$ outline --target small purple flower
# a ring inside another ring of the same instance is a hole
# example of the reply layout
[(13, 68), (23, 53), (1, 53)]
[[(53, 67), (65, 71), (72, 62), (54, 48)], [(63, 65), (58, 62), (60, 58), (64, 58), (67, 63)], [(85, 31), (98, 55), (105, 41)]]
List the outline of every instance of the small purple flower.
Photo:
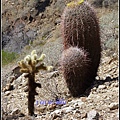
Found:
[(53, 104), (54, 102), (52, 100), (48, 100), (48, 104)]
[(47, 104), (46, 101), (42, 101), (41, 99), (40, 104), (45, 105)]

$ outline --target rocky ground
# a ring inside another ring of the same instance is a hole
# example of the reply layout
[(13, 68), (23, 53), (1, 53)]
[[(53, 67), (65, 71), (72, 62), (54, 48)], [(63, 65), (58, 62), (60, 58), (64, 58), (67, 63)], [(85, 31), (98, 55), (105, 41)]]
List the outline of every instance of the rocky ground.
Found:
[[(55, 120), (72, 120), (70, 119), (79, 120), (119, 120), (119, 110), (118, 112), (119, 104), (119, 83), (118, 79), (119, 75), (118, 70), (118, 21), (117, 22), (118, 16), (118, 11), (116, 5), (111, 7), (105, 8), (95, 8), (100, 21), (101, 32), (102, 52), (102, 56), (100, 65), (98, 71), (98, 75), (93, 85), (82, 95), (78, 98), (74, 98), (70, 95), (58, 64), (59, 58), (62, 51), (62, 39), (59, 32), (60, 27), (59, 23), (60, 23), (60, 15), (62, 11), (60, 9), (59, 2), (63, 5), (69, 1), (62, 2), (58, 0), (51, 0), (46, 10), (42, 13), (39, 14), (39, 18), (44, 13), (44, 14), (39, 22), (42, 21), (41, 26), (36, 27), (35, 25), (38, 24), (37, 17), (35, 21), (33, 20), (30, 24), (24, 23), (27, 29), (28, 25), (30, 29), (35, 28), (40, 37), (36, 38), (29, 48), (19, 49), (18, 51), (26, 52), (28, 55), (32, 49), (37, 49), (38, 54), (45, 53), (47, 56), (45, 60), (48, 65), (52, 65), (56, 68), (50, 72), (40, 71), (36, 76), (36, 82), (41, 83), (42, 88), (37, 88), (36, 91), (40, 94), (36, 96), (35, 107), (35, 112), (36, 116), (31, 116), (33, 117), (28, 116), (27, 101), (28, 101), (27, 96), (28, 95), (27, 88), (27, 79), (23, 76), (26, 74), (20, 74), (18, 71), (19, 69), (16, 62), (10, 64), (2, 68), (2, 94), (1, 92), (2, 98), (2, 120)], [(52, 15), (54, 11), (56, 13), (55, 17), (51, 18), (52, 24), (49, 24), (48, 20)], [(54, 102), (53, 104), (47, 103), (46, 105), (42, 104), (46, 101), (47, 102), (52, 99)], [(46, 14), (48, 10), (53, 10), (50, 15)], [(59, 103), (55, 101), (57, 99), (63, 103)], [(59, 6), (59, 8), (59, 9), (55, 9), (55, 6)], [(20, 56), (22, 60), (25, 54)], [(6, 3), (10, 2), (6, 0), (2, 3), (8, 2)], [(4, 35), (6, 34), (5, 31), (5, 25), (4, 28)], [(36, 46), (37, 43), (41, 46)], [(45, 29), (49, 27), (51, 29)], [(14, 37), (12, 33), (11, 37)], [(11, 2), (10, 4), (14, 6)], [(42, 27), (45, 25), (47, 27)], [(14, 20), (13, 18), (10, 19)], [(6, 49), (7, 47), (3, 48)]]
[[(37, 116), (33, 118), (28, 116), (27, 117), (28, 112), (27, 107), (27, 98), (26, 81), (28, 81), (24, 78), (24, 74), (19, 77), (16, 79), (14, 79), (14, 76), (11, 76), (8, 81), (9, 81), (5, 88), (4, 86), (2, 97), (2, 102), (3, 118), (12, 119), (27, 120), (25, 119), (34, 120), (32, 119), (39, 120), (50, 120), (54, 119), (59, 120), (69, 120), (73, 119), (78, 120), (90, 120), (94, 119), (99, 120), (118, 120), (119, 118), (119, 113), (118, 109), (119, 103), (118, 98), (119, 94), (118, 71), (118, 61), (109, 57), (102, 57), (102, 62), (99, 68), (98, 77), (97, 75), (96, 80), (93, 85), (93, 86), (86, 91), (86, 93), (79, 98), (72, 98), (69, 94), (68, 90), (65, 85), (65, 83), (63, 77), (60, 73), (60, 71), (53, 71), (49, 73), (44, 73), (42, 72), (38, 74), (36, 78), (36, 82), (40, 82), (42, 86), (42, 88), (37, 89), (38, 94), (40, 95), (36, 96), (35, 109), (35, 113)], [(41, 102), (39, 101), (45, 101), (54, 100), (54, 102), (57, 96), (64, 103), (57, 104), (55, 101), (53, 105), (49, 103), (45, 105)]]

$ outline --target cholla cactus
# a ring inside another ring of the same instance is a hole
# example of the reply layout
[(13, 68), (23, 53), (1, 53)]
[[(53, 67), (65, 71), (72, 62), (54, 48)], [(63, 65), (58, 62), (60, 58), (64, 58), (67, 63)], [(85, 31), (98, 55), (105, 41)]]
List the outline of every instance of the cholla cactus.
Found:
[(34, 115), (34, 109), (35, 95), (39, 95), (38, 94), (35, 89), (37, 88), (35, 87), (37, 87), (41, 88), (41, 84), (35, 82), (35, 75), (38, 71), (42, 69), (43, 70), (47, 70), (49, 71), (54, 67), (50, 66), (46, 66), (45, 63), (41, 62), (44, 60), (45, 56), (45, 54), (43, 54), (39, 57), (41, 58), (37, 58), (37, 55), (36, 50), (33, 50), (31, 53), (31, 55), (27, 55), (24, 59), (24, 60), (19, 61), (18, 64), (21, 69), (20, 68), (20, 72), (25, 73), (29, 73), (25, 76), (28, 78), (28, 91), (29, 89), (28, 94), (28, 109), (29, 115)]
[(31, 55), (27, 55), (24, 59), (24, 60), (19, 61), (18, 63), (20, 67), (21, 67), (20, 72), (25, 73), (36, 73), (41, 69), (50, 71), (49, 70), (53, 67), (51, 66), (46, 66), (45, 63), (38, 64), (43, 61), (45, 57), (45, 54), (43, 54), (39, 57), (41, 58), (37, 58), (36, 50), (33, 50), (31, 53)]

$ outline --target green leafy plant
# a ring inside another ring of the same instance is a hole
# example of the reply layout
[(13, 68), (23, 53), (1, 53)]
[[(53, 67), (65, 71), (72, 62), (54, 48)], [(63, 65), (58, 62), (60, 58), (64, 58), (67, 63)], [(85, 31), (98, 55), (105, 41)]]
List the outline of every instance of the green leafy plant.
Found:
[(13, 61), (18, 57), (18, 54), (14, 52), (10, 52), (12, 53), (2, 50), (2, 65), (5, 65), (12, 62)]
[(25, 77), (29, 78), (28, 79), (28, 114), (32, 116), (33, 114), (34, 116), (34, 109), (35, 95), (39, 95), (38, 94), (35, 89), (37, 88), (35, 87), (37, 87), (41, 88), (41, 84), (35, 82), (35, 74), (39, 72), (39, 70), (46, 70), (50, 71), (52, 68), (52, 66), (46, 66), (45, 63), (41, 62), (44, 60), (45, 56), (45, 54), (43, 54), (39, 57), (41, 58), (37, 58), (37, 55), (36, 50), (33, 50), (31, 53), (31, 55), (27, 55), (24, 59), (24, 60), (19, 61), (18, 64), (21, 69), (20, 68), (20, 72), (24, 73), (28, 73)]

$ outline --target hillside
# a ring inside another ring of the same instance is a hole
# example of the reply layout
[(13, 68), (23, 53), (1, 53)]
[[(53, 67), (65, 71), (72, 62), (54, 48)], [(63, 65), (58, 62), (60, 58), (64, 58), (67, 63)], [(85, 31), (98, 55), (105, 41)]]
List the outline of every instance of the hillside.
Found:
[[(99, 19), (100, 27), (102, 50), (102, 56), (100, 65), (98, 71), (98, 75), (93, 85), (88, 89), (84, 95), (79, 98), (73, 98), (69, 93), (66, 84), (59, 68), (59, 59), (61, 55), (63, 48), (61, 33), (60, 28), (61, 16), (66, 4), (72, 0), (35, 0), (37, 1), (29, 0), (24, 1), (20, 0), (17, 1), (13, 0), (3, 0), (2, 3), (2, 49), (5, 51), (14, 52), (18, 54), (17, 58), (11, 62), (7, 64), (2, 66), (2, 120), (15, 120), (13, 119), (21, 120), (54, 120), (52, 119), (61, 120), (68, 120), (72, 119), (79, 120), (91, 120), (95, 118), (97, 120), (119, 120), (118, 105), (119, 105), (118, 98), (119, 97), (118, 92), (119, 88), (118, 79), (118, 30), (119, 27), (118, 22), (118, 4), (117, 0), (106, 2), (106, 0), (102, 0), (102, 2), (99, 0), (86, 0), (93, 5), (97, 15)], [(54, 71), (48, 72), (40, 71), (36, 77), (36, 82), (41, 83), (42, 87), (36, 91), (40, 94), (36, 97), (36, 101), (43, 101), (54, 100), (57, 98), (66, 100), (66, 105), (40, 105), (42, 104), (35, 105), (35, 113), (38, 115), (35, 117), (31, 117), (27, 115), (27, 95), (28, 93), (26, 89), (27, 80), (22, 73), (22, 75), (18, 72), (20, 68), (17, 68), (17, 61), (23, 59), (26, 55), (30, 54), (34, 48), (37, 52), (39, 57), (41, 53), (46, 53), (46, 57), (44, 61), (47, 65), (51, 65), (54, 67)]]

